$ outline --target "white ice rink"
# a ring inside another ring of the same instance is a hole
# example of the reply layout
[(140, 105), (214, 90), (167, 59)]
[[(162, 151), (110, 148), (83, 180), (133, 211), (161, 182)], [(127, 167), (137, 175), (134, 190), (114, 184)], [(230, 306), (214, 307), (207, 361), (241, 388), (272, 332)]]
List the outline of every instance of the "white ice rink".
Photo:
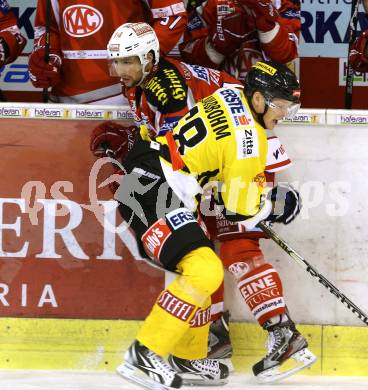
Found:
[[(3, 390), (138, 390), (142, 388), (127, 382), (119, 376), (112, 373), (87, 373), (44, 371), (0, 371), (0, 389)], [(261, 385), (255, 382), (254, 377), (239, 375), (233, 375), (230, 379), (229, 384), (223, 387), (216, 387), (212, 389), (255, 390), (364, 390), (368, 390), (368, 377), (363, 378), (345, 377), (324, 377), (298, 376), (289, 378), (278, 384), (266, 385)], [(191, 390), (209, 389), (212, 387), (190, 387)]]

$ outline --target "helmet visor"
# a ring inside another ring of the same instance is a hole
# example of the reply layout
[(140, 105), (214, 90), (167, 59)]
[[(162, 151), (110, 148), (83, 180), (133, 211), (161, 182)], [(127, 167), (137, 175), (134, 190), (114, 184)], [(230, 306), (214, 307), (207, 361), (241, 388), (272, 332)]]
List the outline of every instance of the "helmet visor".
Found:
[(300, 108), (301, 104), (300, 103), (296, 103), (284, 100), (274, 99), (276, 100), (270, 100), (266, 99), (266, 104), (271, 108), (281, 113), (282, 113), (284, 119), (292, 119), (297, 113)]

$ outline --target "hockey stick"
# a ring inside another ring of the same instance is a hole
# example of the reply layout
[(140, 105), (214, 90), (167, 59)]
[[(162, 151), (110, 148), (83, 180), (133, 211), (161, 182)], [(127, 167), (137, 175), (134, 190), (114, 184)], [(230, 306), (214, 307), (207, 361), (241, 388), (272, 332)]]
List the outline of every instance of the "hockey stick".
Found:
[(313, 277), (317, 278), (320, 283), (329, 290), (329, 292), (333, 295), (344, 304), (350, 310), (357, 315), (359, 319), (368, 325), (368, 315), (366, 314), (348, 298), (336, 287), (327, 279), (315, 268), (293, 249), (281, 238), (275, 233), (273, 229), (263, 222), (259, 222), (258, 227), (265, 233), (281, 248)]
[(346, 77), (345, 98), (345, 109), (352, 109), (352, 102), (354, 71), (351, 65), (349, 60), (352, 46), (356, 38), (358, 16), (359, 0), (352, 0), (351, 16), (349, 24), (349, 42), (347, 62), (347, 73)]
[[(49, 63), (50, 43), (50, 33), (51, 13), (51, 0), (46, 0), (46, 4), (45, 25), (46, 23), (45, 29), (46, 27), (45, 36), (45, 49), (44, 60), (47, 65)], [(47, 86), (43, 89), (43, 102), (46, 103), (48, 102), (49, 95)]]
[[(160, 266), (159, 264), (148, 258), (143, 258), (142, 260), (152, 267), (170, 274), (176, 275), (181, 275), (180, 273), (173, 271), (168, 270)], [(111, 163), (114, 167), (116, 166), (120, 168), (119, 164), (113, 162), (117, 159), (116, 158), (115, 153), (110, 149), (108, 144), (106, 143), (102, 143), (102, 145), (101, 145), (105, 152), (106, 156), (110, 158), (112, 160)]]
[(4, 97), (6, 96), (4, 95), (2, 90), (0, 88), (0, 102), (5, 102), (8, 100)]

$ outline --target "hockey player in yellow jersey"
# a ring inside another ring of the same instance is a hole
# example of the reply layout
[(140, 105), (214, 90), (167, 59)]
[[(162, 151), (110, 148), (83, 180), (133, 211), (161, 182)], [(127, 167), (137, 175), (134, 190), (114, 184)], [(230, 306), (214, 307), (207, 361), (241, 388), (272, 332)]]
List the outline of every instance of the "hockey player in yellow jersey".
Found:
[[(123, 217), (134, 231), (143, 256), (163, 268), (178, 274), (175, 280), (161, 293), (133, 343), (126, 353), (124, 363), (116, 370), (125, 378), (148, 388), (163, 389), (179, 388), (184, 384), (218, 385), (227, 383), (228, 368), (216, 360), (206, 358), (210, 313), (210, 297), (223, 281), (223, 266), (213, 249), (197, 211), (198, 203), (204, 187), (212, 184), (216, 189), (218, 201), (222, 204), (225, 218), (240, 222), (244, 229), (251, 229), (263, 220), (286, 223), (291, 222), (300, 211), (300, 201), (298, 193), (290, 186), (267, 188), (264, 174), (267, 152), (267, 140), (264, 128), (272, 129), (280, 119), (294, 114), (299, 107), (300, 86), (294, 74), (285, 66), (271, 62), (257, 62), (248, 74), (248, 82), (244, 90), (229, 88), (220, 89), (194, 106), (179, 122), (172, 132), (153, 140), (149, 139), (147, 127), (142, 126), (132, 149), (123, 161), (125, 173), (115, 194)], [(286, 348), (295, 352), (307, 346), (290, 343)], [(279, 364), (272, 361), (264, 364)]]

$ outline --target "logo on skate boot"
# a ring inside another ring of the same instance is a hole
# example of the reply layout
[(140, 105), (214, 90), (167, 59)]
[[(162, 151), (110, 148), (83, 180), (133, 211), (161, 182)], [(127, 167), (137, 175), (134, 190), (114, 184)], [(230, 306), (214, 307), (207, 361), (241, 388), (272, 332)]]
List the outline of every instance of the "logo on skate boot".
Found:
[(101, 13), (96, 9), (86, 5), (78, 4), (66, 8), (63, 13), (63, 21), (65, 30), (68, 35), (75, 37), (83, 37), (91, 35), (97, 32), (102, 27), (103, 23), (103, 17)]

